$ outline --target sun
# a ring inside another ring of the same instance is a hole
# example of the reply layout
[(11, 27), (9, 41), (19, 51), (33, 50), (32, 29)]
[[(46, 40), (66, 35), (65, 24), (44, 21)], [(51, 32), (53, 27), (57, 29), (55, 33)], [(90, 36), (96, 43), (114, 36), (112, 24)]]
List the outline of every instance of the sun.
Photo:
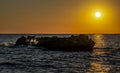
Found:
[(95, 14), (96, 18), (100, 18), (101, 16), (101, 12), (96, 12)]

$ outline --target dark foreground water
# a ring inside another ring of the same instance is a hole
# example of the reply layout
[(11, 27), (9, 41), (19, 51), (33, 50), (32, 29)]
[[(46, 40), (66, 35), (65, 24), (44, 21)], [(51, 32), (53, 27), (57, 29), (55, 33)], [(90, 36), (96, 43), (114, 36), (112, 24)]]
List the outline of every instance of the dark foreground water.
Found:
[[(117, 48), (120, 48), (120, 35), (89, 35), (96, 43), (95, 48), (100, 48), (98, 49), (94, 49), (93, 52), (68, 52), (50, 51), (43, 51), (42, 49), (30, 46), (26, 46), (14, 48), (10, 48), (1, 46), (0, 49), (0, 73), (120, 73), (120, 49)], [(12, 44), (14, 44), (17, 38), (18, 38), (22, 35), (0, 35), (0, 41), (2, 45), (3, 43), (7, 45)], [(52, 36), (50, 35), (35, 35), (38, 36)], [(70, 36), (68, 35), (58, 35), (61, 36)], [(103, 48), (105, 49), (102, 49)]]

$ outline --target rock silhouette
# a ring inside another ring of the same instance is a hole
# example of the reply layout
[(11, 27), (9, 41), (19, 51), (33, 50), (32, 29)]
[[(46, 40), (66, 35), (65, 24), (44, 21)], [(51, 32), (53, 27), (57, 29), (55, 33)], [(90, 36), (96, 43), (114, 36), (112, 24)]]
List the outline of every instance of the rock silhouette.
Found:
[(28, 36), (27, 38), (23, 36), (19, 38), (16, 42), (15, 46), (24, 45), (34, 45), (36, 41), (36, 40), (35, 36)]
[(23, 45), (27, 45), (26, 41), (26, 37), (23, 36), (19, 38), (16, 42), (15, 46)]
[(35, 45), (33, 45), (39, 47), (43, 47), (47, 49), (47, 50), (60, 51), (91, 51), (93, 48), (95, 44), (95, 42), (90, 39), (89, 39), (87, 35), (72, 35), (69, 37), (44, 37), (36, 38), (33, 36), (29, 36), (26, 38), (23, 36), (16, 41), (16, 46), (21, 45), (32, 45), (36, 42), (33, 40), (37, 40), (39, 42)]
[(92, 50), (94, 45), (95, 45), (95, 42), (90, 39), (89, 39), (87, 35), (76, 35), (78, 36), (71, 35), (71, 37), (65, 37), (61, 38), (55, 37), (47, 37), (39, 38), (39, 42), (38, 42), (37, 46), (41, 46), (45, 48), (48, 48), (48, 50), (63, 51), (91, 51)]

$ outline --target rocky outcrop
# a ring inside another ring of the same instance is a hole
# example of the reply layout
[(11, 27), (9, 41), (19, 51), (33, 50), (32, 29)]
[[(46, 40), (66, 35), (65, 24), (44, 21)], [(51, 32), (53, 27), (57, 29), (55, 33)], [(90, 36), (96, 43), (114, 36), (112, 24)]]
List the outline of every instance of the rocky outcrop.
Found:
[[(17, 46), (22, 45), (34, 45), (34, 46), (46, 48), (47, 50), (60, 51), (89, 51), (93, 50), (93, 48), (95, 44), (95, 42), (90, 39), (89, 39), (87, 35), (78, 35), (74, 36), (76, 35), (72, 35), (69, 37), (61, 37), (63, 38), (57, 37), (44, 37), (36, 38), (33, 36), (28, 36), (27, 38), (23, 36), (17, 40), (15, 45)], [(38, 42), (35, 46), (36, 39)]]
[(95, 42), (90, 39), (89, 39), (87, 35), (75, 35), (77, 36), (71, 35), (71, 37), (65, 37), (61, 38), (55, 37), (45, 37), (39, 38), (39, 44), (38, 42), (37, 46), (41, 46), (48, 49), (48, 50), (63, 51), (89, 51), (93, 50), (93, 48), (95, 44)]
[(27, 45), (26, 41), (26, 37), (23, 36), (19, 38), (16, 42), (15, 46), (23, 45)]
[(36, 40), (35, 36), (28, 36), (27, 38), (23, 36), (19, 38), (16, 42), (15, 46), (24, 45), (35, 45)]

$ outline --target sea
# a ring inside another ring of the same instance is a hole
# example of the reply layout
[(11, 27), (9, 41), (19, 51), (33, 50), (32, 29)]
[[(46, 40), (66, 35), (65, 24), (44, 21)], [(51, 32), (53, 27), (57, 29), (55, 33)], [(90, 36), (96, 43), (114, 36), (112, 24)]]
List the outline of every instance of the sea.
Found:
[(30, 36), (43, 37), (50, 37), (54, 36), (63, 37), (69, 37), (71, 34), (32, 34), (0, 34), (0, 73), (120, 73), (120, 35), (118, 34), (111, 34), (107, 35), (103, 34), (89, 34), (88, 37), (95, 41), (95, 43), (96, 43), (92, 52), (86, 51), (88, 52), (79, 51), (81, 52), (70, 52), (56, 51), (44, 50), (41, 48), (36, 47), (32, 46), (26, 46), (14, 47), (10, 47), (8, 46), (14, 45), (17, 39), (22, 36), (26, 36), (26, 37), (30, 35)]

